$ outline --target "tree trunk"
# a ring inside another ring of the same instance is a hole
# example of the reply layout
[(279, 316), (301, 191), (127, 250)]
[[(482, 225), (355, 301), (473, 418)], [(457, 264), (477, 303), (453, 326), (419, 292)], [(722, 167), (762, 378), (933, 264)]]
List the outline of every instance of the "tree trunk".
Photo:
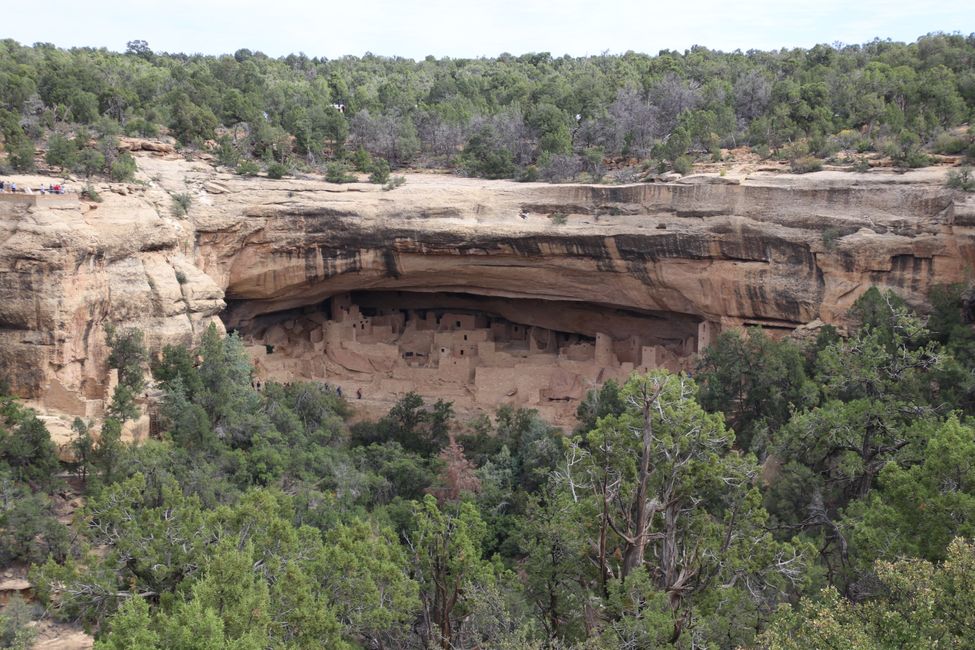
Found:
[(647, 499), (648, 484), (650, 471), (650, 461), (652, 442), (652, 417), (651, 408), (656, 396), (652, 397), (645, 393), (643, 409), (642, 447), (638, 475), (638, 485), (631, 508), (631, 519), (634, 525), (632, 541), (627, 541), (621, 577), (625, 579), (631, 571), (643, 564), (645, 550), (647, 542), (646, 535), (649, 525), (650, 509)]

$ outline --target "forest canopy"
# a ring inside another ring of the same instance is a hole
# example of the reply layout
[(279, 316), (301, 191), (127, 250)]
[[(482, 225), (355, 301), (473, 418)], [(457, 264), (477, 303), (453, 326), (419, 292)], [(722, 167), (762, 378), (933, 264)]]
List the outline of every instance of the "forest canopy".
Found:
[(562, 57), (542, 53), (474, 59), (405, 59), (368, 55), (330, 60), (295, 54), (275, 59), (244, 48), (221, 57), (154, 52), (145, 41), (132, 41), (124, 54), (93, 48), (60, 49), (41, 42), (28, 47), (8, 39), (0, 42), (0, 130), (8, 166), (19, 171), (33, 167), (33, 146), (42, 145), (52, 166), (125, 178), (127, 170), (111, 140), (121, 134), (150, 137), (169, 132), (182, 146), (211, 149), (221, 164), (253, 174), (255, 162), (283, 171), (337, 165), (372, 173), (374, 165), (439, 167), (488, 178), (563, 180), (583, 174), (596, 181), (605, 177), (608, 161), (642, 162), (651, 167), (685, 169), (695, 158), (720, 159), (722, 149), (746, 146), (761, 154), (791, 160), (796, 171), (807, 171), (841, 151), (881, 153), (907, 168), (927, 164), (930, 152), (975, 157), (971, 133), (955, 128), (971, 122), (975, 101), (975, 35), (935, 33), (909, 43), (876, 40), (866, 44), (725, 53), (697, 46), (683, 52)]
[[(975, 376), (971, 288), (952, 286), (935, 291), (933, 313), (923, 318), (891, 291), (868, 290), (854, 305), (847, 335), (825, 326), (814, 339), (773, 339), (759, 329), (725, 331), (701, 357), (694, 376), (655, 371), (594, 389), (579, 407), (579, 427), (569, 433), (553, 428), (531, 411), (502, 407), (491, 417), (459, 418), (449, 403), (407, 394), (380, 420), (349, 423), (350, 405), (324, 383), (268, 384), (256, 391), (241, 340), (209, 330), (196, 350), (170, 346), (150, 361), (138, 330), (110, 329), (111, 361), (121, 377), (100, 432), (78, 419), (73, 463), (61, 462), (42, 422), (11, 397), (0, 401), (0, 562), (30, 564), (35, 594), (47, 617), (80, 622), (96, 634), (96, 648), (566, 648), (887, 648), (973, 645), (975, 600)], [(119, 431), (144, 408), (133, 398), (149, 381), (161, 389), (159, 436), (134, 446), (120, 442)], [(0, 612), (0, 647), (27, 647), (31, 612), (17, 602)], [(80, 498), (69, 525), (62, 522), (64, 493)]]

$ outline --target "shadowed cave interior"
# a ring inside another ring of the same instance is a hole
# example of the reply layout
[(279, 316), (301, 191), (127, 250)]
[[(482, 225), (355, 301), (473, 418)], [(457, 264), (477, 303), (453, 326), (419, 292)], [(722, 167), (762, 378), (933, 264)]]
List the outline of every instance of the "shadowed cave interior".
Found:
[[(692, 315), (634, 310), (599, 303), (515, 298), (458, 293), (394, 291), (353, 291), (302, 307), (260, 315), (237, 324), (237, 329), (256, 368), (256, 381), (323, 381), (340, 388), (370, 415), (379, 415), (410, 390), (426, 398), (451, 400), (458, 411), (492, 410), (502, 404), (535, 408), (559, 424), (571, 423), (577, 403), (588, 390), (610, 379), (623, 380), (633, 371), (662, 367), (675, 371), (688, 368), (692, 355), (709, 342), (713, 325)], [(242, 301), (230, 301), (227, 312), (232, 314)]]

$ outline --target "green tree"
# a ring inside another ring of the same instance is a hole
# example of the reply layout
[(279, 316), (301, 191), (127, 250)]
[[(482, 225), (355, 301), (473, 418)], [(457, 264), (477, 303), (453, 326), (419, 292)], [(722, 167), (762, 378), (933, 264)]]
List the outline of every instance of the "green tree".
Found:
[(22, 407), (11, 397), (0, 397), (0, 471), (6, 470), (14, 480), (42, 487), (51, 486), (60, 467), (56, 448), (45, 425), (37, 417), (35, 411)]
[[(775, 602), (803, 584), (808, 547), (775, 541), (765, 528), (768, 517), (754, 482), (759, 470), (753, 458), (731, 453), (732, 434), (724, 429), (720, 416), (706, 413), (696, 401), (697, 388), (689, 378), (658, 371), (645, 376), (633, 375), (623, 388), (624, 412), (600, 419), (595, 429), (575, 440), (562, 477), (576, 500), (589, 491), (594, 524), (589, 533), (601, 589), (607, 597), (616, 589), (628, 590), (637, 583), (650, 607), (657, 608), (664, 597), (670, 611), (670, 640), (677, 641), (698, 613), (715, 629), (729, 616), (751, 616), (756, 628)], [(709, 602), (708, 584), (724, 584), (730, 595), (721, 604)], [(744, 592), (729, 589), (747, 574), (751, 587)], [(734, 632), (737, 643), (748, 643), (746, 628), (739, 626)], [(630, 582), (646, 571), (650, 582)]]
[(784, 605), (773, 623), (760, 639), (760, 647), (776, 650), (809, 650), (830, 647), (854, 648), (858, 650), (884, 650), (896, 648), (970, 647), (975, 641), (975, 586), (975, 545), (959, 537), (949, 545), (946, 560), (938, 566), (917, 558), (891, 562), (877, 562), (875, 571), (883, 589), (878, 596), (857, 604), (844, 600), (833, 588), (827, 588), (817, 599), (803, 598), (796, 610)]
[(416, 393), (410, 392), (398, 401), (390, 410), (387, 416), (381, 419), (376, 425), (360, 426), (353, 430), (353, 436), (363, 443), (391, 440), (398, 442), (406, 450), (416, 452), (424, 456), (431, 456), (447, 445), (449, 424), (453, 416), (452, 404), (439, 399), (430, 409), (425, 405), (423, 399)]
[(14, 562), (43, 562), (50, 557), (63, 562), (69, 550), (69, 534), (67, 528), (57, 520), (55, 509), (51, 499), (43, 493), (33, 492), (26, 486), (16, 483), (0, 472), (0, 563), (7, 564)]
[(568, 492), (552, 487), (542, 495), (530, 496), (525, 516), (518, 519), (517, 537), (520, 551), (524, 556), (525, 592), (539, 613), (539, 618), (550, 641), (571, 643), (585, 638), (586, 627), (584, 617), (588, 595), (585, 585), (591, 579), (588, 558), (588, 545), (585, 534), (584, 510), (573, 501)]
[(229, 540), (220, 543), (214, 551), (200, 580), (193, 585), (190, 599), (178, 605), (171, 619), (161, 621), (162, 637), (165, 647), (194, 647), (198, 641), (194, 639), (193, 622), (215, 617), (219, 624), (221, 647), (264, 648), (271, 644), (272, 632), (272, 609), (268, 585), (254, 569), (258, 559), (251, 543), (241, 548)]
[(25, 137), (8, 140), (6, 147), (8, 155), (8, 161), (15, 171), (28, 172), (35, 170), (35, 149), (33, 143)]
[(77, 169), (83, 173), (87, 179), (94, 174), (104, 170), (106, 162), (104, 155), (95, 148), (83, 148), (78, 154), (77, 165)]
[(370, 182), (381, 185), (389, 182), (390, 174), (390, 167), (388, 162), (384, 159), (378, 159), (371, 164)]
[(63, 172), (72, 168), (77, 164), (78, 152), (73, 141), (60, 134), (55, 133), (48, 139), (45, 160), (49, 165), (60, 167)]
[(160, 648), (158, 635), (151, 627), (151, 622), (149, 606), (142, 597), (134, 597), (126, 600), (112, 618), (109, 625), (107, 634), (97, 641), (94, 646), (96, 650), (127, 650), (133, 648), (143, 648), (147, 650), (154, 650)]
[(526, 122), (537, 134), (540, 153), (548, 154), (569, 154), (572, 150), (571, 132), (569, 128), (569, 119), (565, 112), (552, 104), (546, 103), (539, 103), (526, 117)]
[(700, 402), (707, 410), (723, 412), (727, 422), (735, 432), (737, 445), (744, 450), (767, 443), (763, 431), (776, 431), (789, 421), (793, 412), (814, 405), (818, 397), (815, 384), (805, 374), (805, 361), (799, 348), (788, 340), (774, 341), (758, 328), (753, 328), (744, 333), (734, 330), (722, 332), (714, 343), (707, 348), (698, 363), (696, 378), (701, 387)]
[(945, 357), (919, 319), (892, 294), (870, 290), (856, 303), (852, 313), (862, 325), (849, 339), (835, 341), (822, 348), (816, 357), (816, 372), (823, 396), (821, 405), (795, 415), (788, 424), (772, 435), (769, 448), (778, 465), (776, 480), (767, 489), (766, 500), (780, 530), (815, 534), (830, 581), (846, 589), (856, 582), (862, 564), (850, 557), (849, 541), (840, 523), (842, 510), (852, 502), (868, 496), (882, 470), (891, 462), (906, 466), (924, 449), (923, 441), (938, 413), (941, 400), (933, 382)]
[(490, 179), (509, 178), (514, 174), (516, 167), (511, 152), (499, 142), (497, 136), (490, 127), (483, 127), (470, 137), (465, 146), (461, 155), (461, 163), (466, 172), (472, 176), (482, 176)]
[(492, 567), (481, 558), (481, 544), (487, 529), (473, 504), (461, 502), (456, 508), (440, 509), (433, 497), (428, 495), (422, 502), (414, 505), (414, 526), (408, 537), (408, 544), (411, 549), (414, 576), (419, 584), (424, 625), (420, 633), (425, 646), (435, 645), (446, 650), (450, 648), (457, 632), (458, 622), (466, 607), (465, 592), (469, 582), (490, 582), (492, 578)]
[(134, 158), (125, 151), (110, 165), (110, 175), (113, 181), (119, 182), (123, 182), (132, 180), (137, 170), (137, 166)]
[(343, 625), (345, 638), (351, 642), (362, 639), (381, 648), (404, 644), (420, 607), (418, 584), (408, 577), (408, 557), (391, 530), (378, 528), (364, 520), (358, 519), (348, 524), (338, 526), (326, 534), (322, 551), (322, 563), (326, 567), (324, 588), (335, 608), (338, 619)]
[(11, 650), (29, 650), (34, 647), (34, 642), (37, 636), (35, 627), (31, 626), (31, 613), (29, 607), (18, 594), (14, 594), (0, 614), (0, 648)]
[(170, 128), (174, 136), (185, 146), (197, 141), (213, 139), (218, 121), (210, 107), (197, 105), (184, 93), (176, 93), (171, 100), (171, 115)]
[(625, 405), (620, 395), (620, 385), (614, 380), (608, 380), (597, 390), (590, 390), (577, 408), (576, 414), (579, 424), (576, 430), (576, 434), (583, 434), (595, 428), (599, 419), (611, 415), (619, 415), (625, 410)]
[(927, 435), (920, 463), (905, 467), (890, 461), (878, 475), (878, 487), (866, 498), (847, 509), (844, 528), (849, 530), (849, 542), (862, 561), (891, 560), (900, 557), (916, 557), (930, 561), (943, 561), (949, 543), (954, 537), (975, 537), (975, 428), (962, 424), (955, 416), (951, 416)]
[(862, 325), (855, 336), (832, 344), (820, 352), (817, 359), (817, 371), (826, 401), (822, 406), (795, 419), (782, 439), (781, 451), (787, 459), (797, 457), (797, 453), (808, 459), (825, 459), (836, 484), (852, 496), (866, 496), (878, 472), (894, 454), (909, 444), (909, 433), (905, 425), (933, 412), (931, 404), (938, 396), (930, 390), (930, 377), (942, 361), (942, 354), (937, 344), (929, 341), (929, 335), (921, 320), (888, 293), (876, 311), (867, 305), (877, 305), (873, 296), (858, 302), (854, 312), (861, 314)]

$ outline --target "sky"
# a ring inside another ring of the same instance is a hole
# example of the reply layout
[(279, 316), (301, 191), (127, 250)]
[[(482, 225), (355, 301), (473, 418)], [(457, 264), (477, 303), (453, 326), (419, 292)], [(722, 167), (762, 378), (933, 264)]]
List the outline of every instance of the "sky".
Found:
[(485, 0), (129, 0), (46, 0), (35, 10), (2, 11), (0, 38), (12, 38), (24, 44), (47, 41), (60, 47), (91, 46), (123, 51), (130, 40), (146, 40), (153, 51), (222, 54), (245, 48), (275, 57), (302, 52), (311, 57), (333, 58), (367, 53), (420, 59), (428, 55), (456, 58), (544, 52), (577, 56), (632, 51), (654, 54), (663, 49), (682, 50), (698, 44), (715, 50), (777, 49), (781, 47), (809, 47), (818, 43), (864, 43), (876, 37), (907, 42), (932, 31), (975, 33), (975, 3), (970, 0), (814, 0)]

